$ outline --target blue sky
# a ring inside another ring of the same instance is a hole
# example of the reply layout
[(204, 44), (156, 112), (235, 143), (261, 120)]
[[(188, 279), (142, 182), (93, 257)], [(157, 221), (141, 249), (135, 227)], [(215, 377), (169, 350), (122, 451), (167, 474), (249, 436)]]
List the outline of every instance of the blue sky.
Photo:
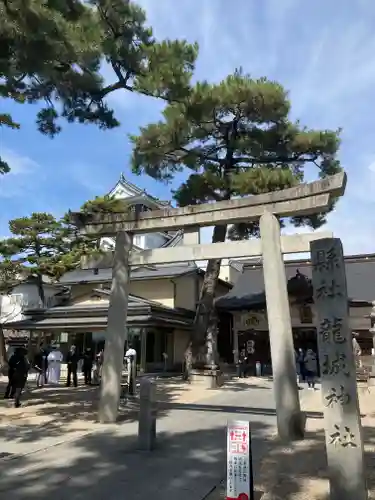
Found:
[[(196, 78), (218, 81), (239, 66), (255, 77), (264, 76), (279, 81), (289, 90), (292, 103), (292, 117), (311, 127), (343, 129), (340, 157), (348, 176), (348, 186), (346, 194), (330, 217), (326, 227), (343, 240), (345, 254), (375, 252), (375, 114), (373, 110), (375, 99), (375, 4), (373, 0), (313, 1), (291, 0), (180, 0), (140, 0), (157, 37), (182, 38), (200, 43), (200, 50)], [(36, 106), (14, 104), (10, 101), (1, 102), (2, 112), (9, 112), (23, 125), (20, 131), (1, 129), (0, 152), (12, 164), (12, 173), (0, 178), (0, 236), (7, 236), (9, 219), (29, 214), (33, 211), (47, 211), (60, 215), (70, 208), (76, 209), (86, 200), (107, 192), (114, 186), (122, 171), (131, 181), (158, 197), (169, 199), (171, 186), (166, 186), (144, 176), (135, 178), (129, 171), (130, 146), (127, 136), (149, 122), (158, 119), (162, 104), (148, 98), (119, 91), (109, 99), (123, 125), (114, 131), (103, 132), (91, 126), (65, 124), (62, 133), (52, 141), (37, 132), (35, 125)], [(111, 82), (112, 75), (107, 68), (105, 77)]]

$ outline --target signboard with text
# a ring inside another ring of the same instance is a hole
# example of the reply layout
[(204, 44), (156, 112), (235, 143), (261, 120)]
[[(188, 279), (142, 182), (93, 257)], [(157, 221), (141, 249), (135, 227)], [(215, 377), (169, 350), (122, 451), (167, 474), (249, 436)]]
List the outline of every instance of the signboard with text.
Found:
[(247, 421), (230, 421), (227, 426), (227, 487), (226, 500), (254, 500), (253, 480), (252, 473), (251, 444), (250, 423)]
[(245, 330), (254, 329), (267, 330), (268, 326), (267, 323), (267, 319), (266, 312), (243, 312), (234, 316), (235, 328), (238, 330)]

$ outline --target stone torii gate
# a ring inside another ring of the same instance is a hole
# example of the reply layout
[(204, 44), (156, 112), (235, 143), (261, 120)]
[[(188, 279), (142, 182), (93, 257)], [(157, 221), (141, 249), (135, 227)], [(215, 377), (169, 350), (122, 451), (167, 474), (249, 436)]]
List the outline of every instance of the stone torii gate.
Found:
[[(214, 259), (248, 257), (262, 255), (270, 339), (278, 428), (279, 435), (288, 440), (301, 437), (303, 433), (295, 366), (294, 350), (284, 264), (282, 253), (309, 252), (310, 242), (317, 239), (331, 237), (326, 233), (318, 233), (281, 236), (278, 217), (289, 217), (297, 215), (307, 215), (328, 210), (334, 198), (342, 196), (346, 185), (346, 174), (340, 173), (322, 180), (279, 191), (234, 200), (177, 208), (170, 208), (142, 213), (128, 213), (124, 202), (124, 213), (89, 214), (71, 213), (71, 221), (79, 227), (82, 234), (104, 236), (116, 236), (115, 250), (92, 259), (82, 258), (82, 268), (112, 268), (112, 282), (102, 376), (99, 418), (100, 422), (114, 422), (117, 418), (120, 393), (124, 346), (126, 338), (126, 324), (130, 268), (132, 266)], [(261, 240), (203, 244), (199, 244), (199, 227), (260, 220)], [(131, 253), (134, 234), (176, 230), (184, 228), (184, 245), (179, 247), (146, 250), (139, 253)]]

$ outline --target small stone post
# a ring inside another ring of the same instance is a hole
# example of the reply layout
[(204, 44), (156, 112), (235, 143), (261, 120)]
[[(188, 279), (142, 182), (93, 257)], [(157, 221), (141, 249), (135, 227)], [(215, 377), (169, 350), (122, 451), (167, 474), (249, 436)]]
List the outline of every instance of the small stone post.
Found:
[(127, 333), (126, 326), (130, 274), (129, 271), (129, 255), (132, 245), (132, 234), (123, 231), (117, 232), (113, 264), (111, 293), (109, 303), (107, 327), (105, 342), (99, 409), (99, 421), (103, 423), (111, 423), (115, 422), (117, 418), (120, 398), (124, 351), (124, 347)]
[(138, 445), (140, 450), (146, 451), (150, 451), (154, 448), (156, 440), (156, 387), (154, 382), (146, 378), (141, 380), (140, 389), (140, 403), (139, 416), (138, 439)]
[(278, 436), (285, 441), (290, 441), (303, 438), (304, 430), (304, 419), (300, 409), (300, 405), (296, 373), (295, 357), (288, 296), (284, 262), (281, 250), (280, 231), (280, 225), (276, 217), (271, 212), (265, 212), (260, 219), (260, 228), (263, 262), (263, 271), (267, 305), (268, 324), (271, 350), (274, 394), (276, 405)]
[(366, 486), (363, 443), (356, 379), (356, 371), (349, 320), (349, 312), (345, 266), (341, 241), (337, 238), (328, 238), (311, 242), (312, 278), (317, 316), (317, 332), (324, 412), (326, 444), (331, 500), (368, 500), (368, 494)]

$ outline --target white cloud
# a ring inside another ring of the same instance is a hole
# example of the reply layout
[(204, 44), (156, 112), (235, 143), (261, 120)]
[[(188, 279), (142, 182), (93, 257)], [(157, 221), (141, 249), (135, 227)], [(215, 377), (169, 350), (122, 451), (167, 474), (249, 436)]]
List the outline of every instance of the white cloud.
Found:
[(38, 163), (28, 156), (1, 145), (0, 150), (0, 155), (9, 165), (12, 170), (8, 173), (0, 176), (0, 198), (5, 199), (9, 199), (24, 195), (30, 191), (32, 187), (31, 178), (35, 179), (35, 175), (39, 168), (40, 167)]
[[(195, 78), (216, 82), (240, 66), (254, 77), (266, 76), (281, 83), (289, 90), (292, 104), (292, 117), (299, 118), (305, 126), (320, 128), (343, 128), (340, 158), (348, 174), (348, 185), (344, 199), (339, 202), (335, 211), (328, 216), (328, 224), (321, 230), (332, 230), (335, 236), (342, 238), (346, 253), (375, 252), (373, 215), (375, 211), (375, 145), (372, 132), (375, 127), (375, 115), (370, 111), (375, 100), (375, 67), (373, 60), (375, 49), (375, 3), (370, 0), (343, 0), (338, 7), (337, 2), (289, 0), (234, 0), (230, 3), (223, 0), (180, 0), (177, 10), (175, 0), (137, 0), (146, 9), (148, 20), (157, 38), (184, 38), (191, 42), (199, 41), (200, 51)], [(121, 135), (157, 119), (163, 104), (129, 92), (118, 91), (108, 97), (127, 129), (120, 128)], [(0, 145), (1, 154), (8, 159), (13, 168), (13, 174), (0, 177), (0, 196), (13, 196), (17, 185), (28, 189), (26, 178), (35, 166), (33, 160), (13, 151), (8, 152)], [(110, 183), (105, 164), (95, 179), (96, 168), (83, 158), (70, 162), (67, 171), (75, 183), (98, 194), (106, 191), (104, 184)], [(212, 228), (203, 228), (201, 236), (202, 243), (211, 241)], [(105, 64), (103, 71), (107, 81), (111, 83), (115, 80), (111, 68)], [(121, 149), (108, 153), (110, 163), (117, 163)], [(317, 172), (309, 167), (307, 180), (316, 179)], [(309, 231), (309, 229), (287, 229), (292, 232)], [(11, 185), (11, 178), (18, 181)], [(147, 186), (150, 193), (153, 187)]]
[[(6, 176), (17, 176), (23, 174), (29, 174), (38, 168), (38, 163), (31, 158), (25, 155), (23, 155), (13, 150), (1, 145), (0, 152), (2, 159), (6, 161), (9, 165), (11, 169), (10, 173)], [(6, 177), (3, 178), (6, 179)]]
[[(373, 215), (375, 207), (375, 146), (371, 132), (375, 126), (375, 117), (367, 111), (375, 99), (375, 67), (372, 63), (375, 50), (375, 4), (368, 0), (357, 2), (345, 0), (339, 6), (319, 0), (309, 3), (292, 0), (234, 1), (230, 4), (222, 0), (182, 0), (177, 11), (173, 0), (140, 0), (157, 37), (182, 38), (200, 43), (200, 53), (197, 65), (197, 78), (217, 81), (240, 65), (254, 77), (265, 76), (280, 82), (289, 90), (292, 104), (292, 116), (300, 118), (302, 123), (310, 127), (323, 128), (343, 128), (341, 154), (342, 163), (348, 174), (348, 185), (344, 199), (339, 202), (335, 211), (328, 216), (328, 224), (321, 230), (330, 230), (343, 240), (346, 253), (375, 252)], [(211, 241), (212, 229), (205, 228), (202, 232), (202, 242)], [(310, 181), (317, 177), (317, 172), (309, 167), (307, 178)], [(286, 232), (309, 232), (308, 228), (288, 228)]]

